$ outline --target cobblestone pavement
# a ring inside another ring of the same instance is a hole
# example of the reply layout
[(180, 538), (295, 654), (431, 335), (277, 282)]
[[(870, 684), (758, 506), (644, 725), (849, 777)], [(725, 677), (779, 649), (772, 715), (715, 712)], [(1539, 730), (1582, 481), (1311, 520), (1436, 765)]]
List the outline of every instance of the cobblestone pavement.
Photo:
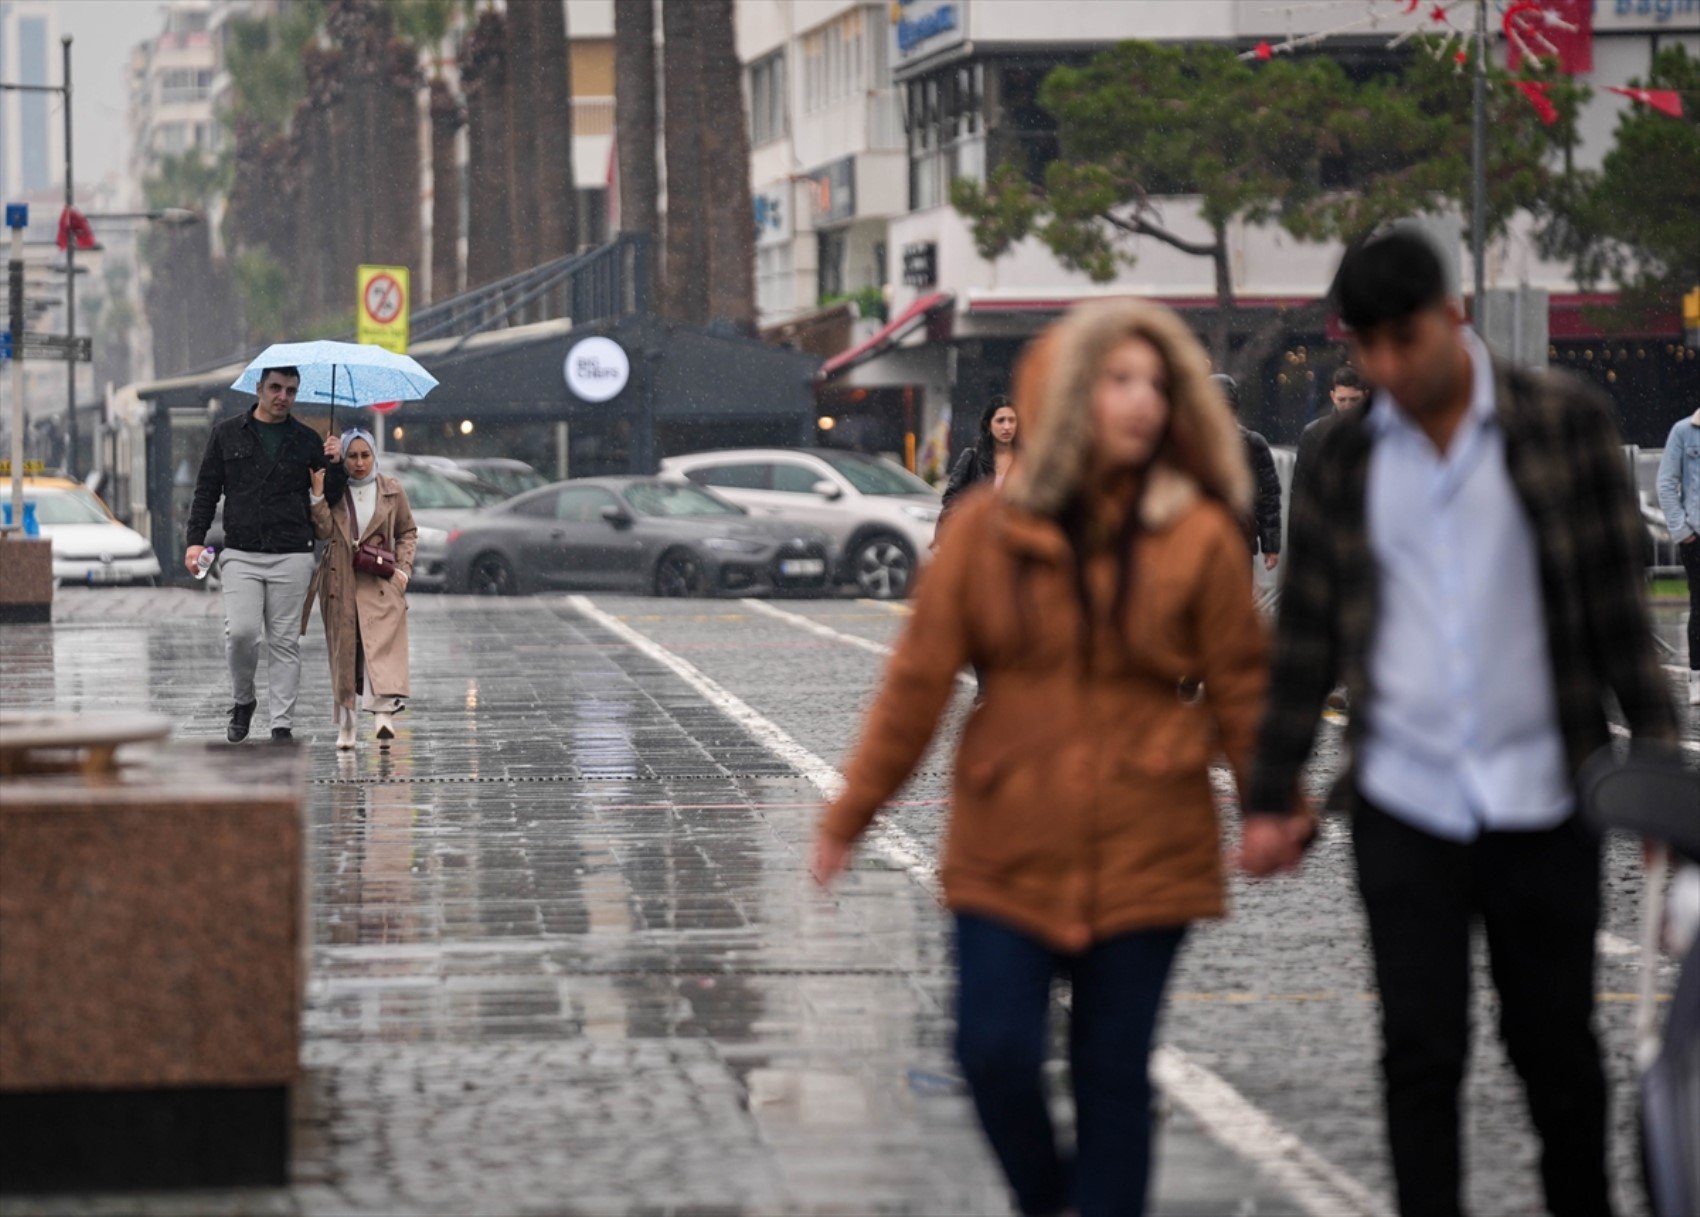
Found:
[[(891, 832), (830, 895), (807, 881), (803, 861), (825, 768), (845, 753), (904, 610), (865, 602), (704, 603), (597, 597), (514, 601), (413, 599), (414, 704), (393, 747), (335, 754), (321, 635), (309, 633), (297, 733), (312, 751), (314, 941), (292, 1187), (288, 1191), (6, 1200), (0, 1213), (1001, 1213), (1008, 1207), (950, 1059), (948, 941), (925, 875), (937, 849), (946, 785), (942, 742), (887, 817)], [(1300, 879), (1237, 886), (1234, 918), (1193, 934), (1176, 977), (1158, 1073), (1167, 1091), (1157, 1210), (1174, 1214), (1386, 1211), (1389, 1182), (1379, 1136), (1373, 998), (1341, 827), (1332, 823)], [(220, 738), (227, 706), (217, 597), (192, 592), (60, 591), (54, 626), (0, 629), (0, 706), (150, 709), (172, 717), (181, 737)], [(1539, 1212), (1533, 1148), (1518, 1088), (1492, 1035), (1492, 995), (1480, 993), (1470, 1088), (1471, 1202), (1480, 1213)], [(1629, 1000), (1638, 978), (1633, 850), (1613, 847), (1599, 987), (1617, 1097), (1615, 1152), (1624, 1211), (1634, 1214)], [(1339, 732), (1327, 728), (1315, 785), (1326, 787)]]

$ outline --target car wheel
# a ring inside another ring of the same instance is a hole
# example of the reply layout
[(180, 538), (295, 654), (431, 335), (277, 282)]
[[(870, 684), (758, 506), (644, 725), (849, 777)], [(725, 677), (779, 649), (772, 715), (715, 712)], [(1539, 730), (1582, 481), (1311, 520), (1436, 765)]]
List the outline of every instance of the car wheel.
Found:
[(520, 594), (519, 581), (506, 559), (499, 554), (486, 552), (474, 559), (469, 569), (469, 589), (473, 594), (491, 596), (512, 596)]
[(861, 540), (852, 552), (850, 570), (860, 595), (877, 600), (897, 600), (907, 596), (914, 574), (914, 556), (907, 544), (891, 534), (877, 534)]
[(657, 564), (654, 587), (656, 595), (664, 597), (700, 597), (707, 593), (707, 576), (700, 559), (688, 550), (676, 549), (666, 552)]

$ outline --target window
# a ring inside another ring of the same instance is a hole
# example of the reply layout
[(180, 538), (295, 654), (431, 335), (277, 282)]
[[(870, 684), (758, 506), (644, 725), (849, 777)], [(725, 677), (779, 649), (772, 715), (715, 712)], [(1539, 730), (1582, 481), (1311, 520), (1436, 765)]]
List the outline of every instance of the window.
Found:
[(984, 65), (970, 64), (950, 67), (908, 84), (905, 110), (910, 162), (910, 209), (921, 210), (941, 205), (947, 199), (951, 183), (961, 177), (983, 182), (986, 170)]
[(559, 492), (533, 495), (514, 502), (510, 509), (512, 514), (529, 518), (556, 519), (556, 501)]
[(745, 514), (742, 509), (693, 485), (670, 482), (632, 483), (625, 491), (626, 498), (638, 513), (651, 517), (741, 516)]
[(160, 100), (162, 104), (180, 104), (204, 100), (210, 95), (213, 76), (211, 69), (168, 69), (161, 74), (160, 87)]
[(773, 490), (786, 493), (813, 494), (815, 485), (826, 479), (824, 475), (804, 465), (787, 463), (776, 463), (773, 467)]
[(164, 124), (158, 129), (157, 146), (160, 152), (168, 154), (179, 154), (187, 149), (187, 130), (183, 124)]
[(619, 506), (613, 495), (605, 490), (594, 487), (578, 487), (560, 491), (556, 497), (555, 518), (561, 521), (581, 523), (600, 523), (604, 508)]
[(842, 296), (846, 291), (847, 232), (843, 229), (822, 230), (817, 235), (817, 247), (818, 299), (824, 302), (828, 297)]
[(785, 61), (783, 51), (766, 56), (749, 67), (750, 140), (753, 147), (781, 138), (787, 131), (787, 105)]
[(764, 463), (740, 463), (704, 466), (687, 472), (689, 480), (701, 485), (734, 489), (769, 489), (772, 479), (772, 467)]
[(791, 241), (757, 248), (756, 270), (757, 305), (760, 312), (768, 316), (789, 311), (795, 307), (793, 284), (794, 255)]
[(883, 40), (883, 32), (872, 38), (865, 35), (862, 9), (855, 9), (803, 37), (803, 108), (805, 113), (813, 113), (860, 98), (867, 88), (869, 45)]
[(901, 467), (883, 459), (858, 456), (846, 453), (832, 453), (822, 457), (861, 494), (881, 496), (912, 495), (931, 495), (935, 492), (928, 484)]

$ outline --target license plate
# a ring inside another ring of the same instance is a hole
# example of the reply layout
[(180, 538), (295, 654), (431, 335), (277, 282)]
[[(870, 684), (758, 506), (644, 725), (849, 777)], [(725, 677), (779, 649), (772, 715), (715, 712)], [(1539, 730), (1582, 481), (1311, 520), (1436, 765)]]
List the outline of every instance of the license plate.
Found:
[(823, 574), (825, 570), (825, 562), (820, 559), (789, 559), (780, 561), (780, 570), (783, 575), (790, 576), (815, 576)]
[(87, 575), (90, 581), (96, 583), (116, 583), (125, 577), (122, 572), (115, 568), (102, 566), (91, 568)]

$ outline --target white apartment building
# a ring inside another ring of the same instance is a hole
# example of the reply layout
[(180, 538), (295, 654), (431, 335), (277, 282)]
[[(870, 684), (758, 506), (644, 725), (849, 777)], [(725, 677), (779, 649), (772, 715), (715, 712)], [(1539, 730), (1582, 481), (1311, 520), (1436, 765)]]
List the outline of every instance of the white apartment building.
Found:
[[(983, 180), (991, 167), (1011, 159), (1038, 173), (1057, 153), (1053, 124), (1036, 99), (1046, 73), (1124, 39), (1207, 40), (1249, 50), (1259, 42), (1326, 32), (1317, 47), (1364, 58), (1393, 54), (1388, 45), (1402, 30), (1434, 28), (1431, 4), (1406, 16), (1403, 0), (1343, 0), (1330, 4), (1248, 0), (896, 0), (883, 8), (884, 50), (905, 114), (904, 201), (885, 221), (889, 324), (879, 335), (828, 363), (822, 409), (885, 411), (887, 427), (912, 426), (892, 405), (901, 389), (905, 413), (915, 413), (923, 467), (970, 439), (984, 401), (1008, 387), (1011, 365), (1023, 342), (1075, 301), (1093, 295), (1134, 293), (1166, 300), (1182, 310), (1207, 308), (1215, 299), (1211, 264), (1144, 238), (1135, 265), (1107, 286), (1068, 271), (1035, 239), (992, 263), (977, 255), (968, 224), (948, 204), (949, 185), (956, 178)], [(1658, 48), (1678, 41), (1700, 56), (1700, 0), (1594, 0), (1593, 74), (1582, 77), (1596, 92), (1584, 115), (1577, 164), (1595, 165), (1609, 148), (1618, 113), (1631, 103), (1602, 89), (1644, 74)], [(1244, 305), (1269, 308), (1317, 300), (1324, 292), (1340, 249), (1299, 242), (1276, 229), (1239, 226), (1229, 232), (1236, 289)], [(1524, 225), (1488, 253), (1489, 288), (1529, 284), (1552, 292), (1554, 357), (1604, 354), (1584, 310), (1600, 298), (1580, 296), (1566, 269), (1537, 258)], [(1270, 367), (1263, 388), (1271, 440), (1290, 440), (1302, 424), (1336, 355), (1321, 333), (1298, 338)], [(1651, 336), (1621, 356), (1634, 366), (1590, 369), (1625, 403), (1633, 376), (1667, 397), (1673, 384), (1700, 386), (1700, 369)], [(1192, 198), (1163, 200), (1163, 223), (1183, 236), (1208, 238)], [(753, 161), (754, 181), (772, 183), (780, 172), (775, 159)], [(1467, 26), (1469, 6), (1460, 6), (1451, 19)], [(799, 21), (809, 4), (789, 6)], [(741, 7), (762, 8), (762, 0), (741, 0)]]
[(882, 291), (887, 281), (889, 222), (907, 211), (905, 142), (897, 90), (892, 79), (886, 4), (864, 0), (741, 0), (736, 7), (738, 53), (744, 63), (751, 148), (751, 179), (757, 231), (757, 305), (763, 326), (793, 319), (835, 299)]
[(137, 187), (151, 175), (163, 158), (198, 151), (210, 160), (221, 148), (222, 138), (214, 100), (214, 87), (221, 70), (219, 28), (232, 6), (229, 0), (173, 0), (165, 6), (162, 32), (132, 49), (130, 69), (130, 177)]

